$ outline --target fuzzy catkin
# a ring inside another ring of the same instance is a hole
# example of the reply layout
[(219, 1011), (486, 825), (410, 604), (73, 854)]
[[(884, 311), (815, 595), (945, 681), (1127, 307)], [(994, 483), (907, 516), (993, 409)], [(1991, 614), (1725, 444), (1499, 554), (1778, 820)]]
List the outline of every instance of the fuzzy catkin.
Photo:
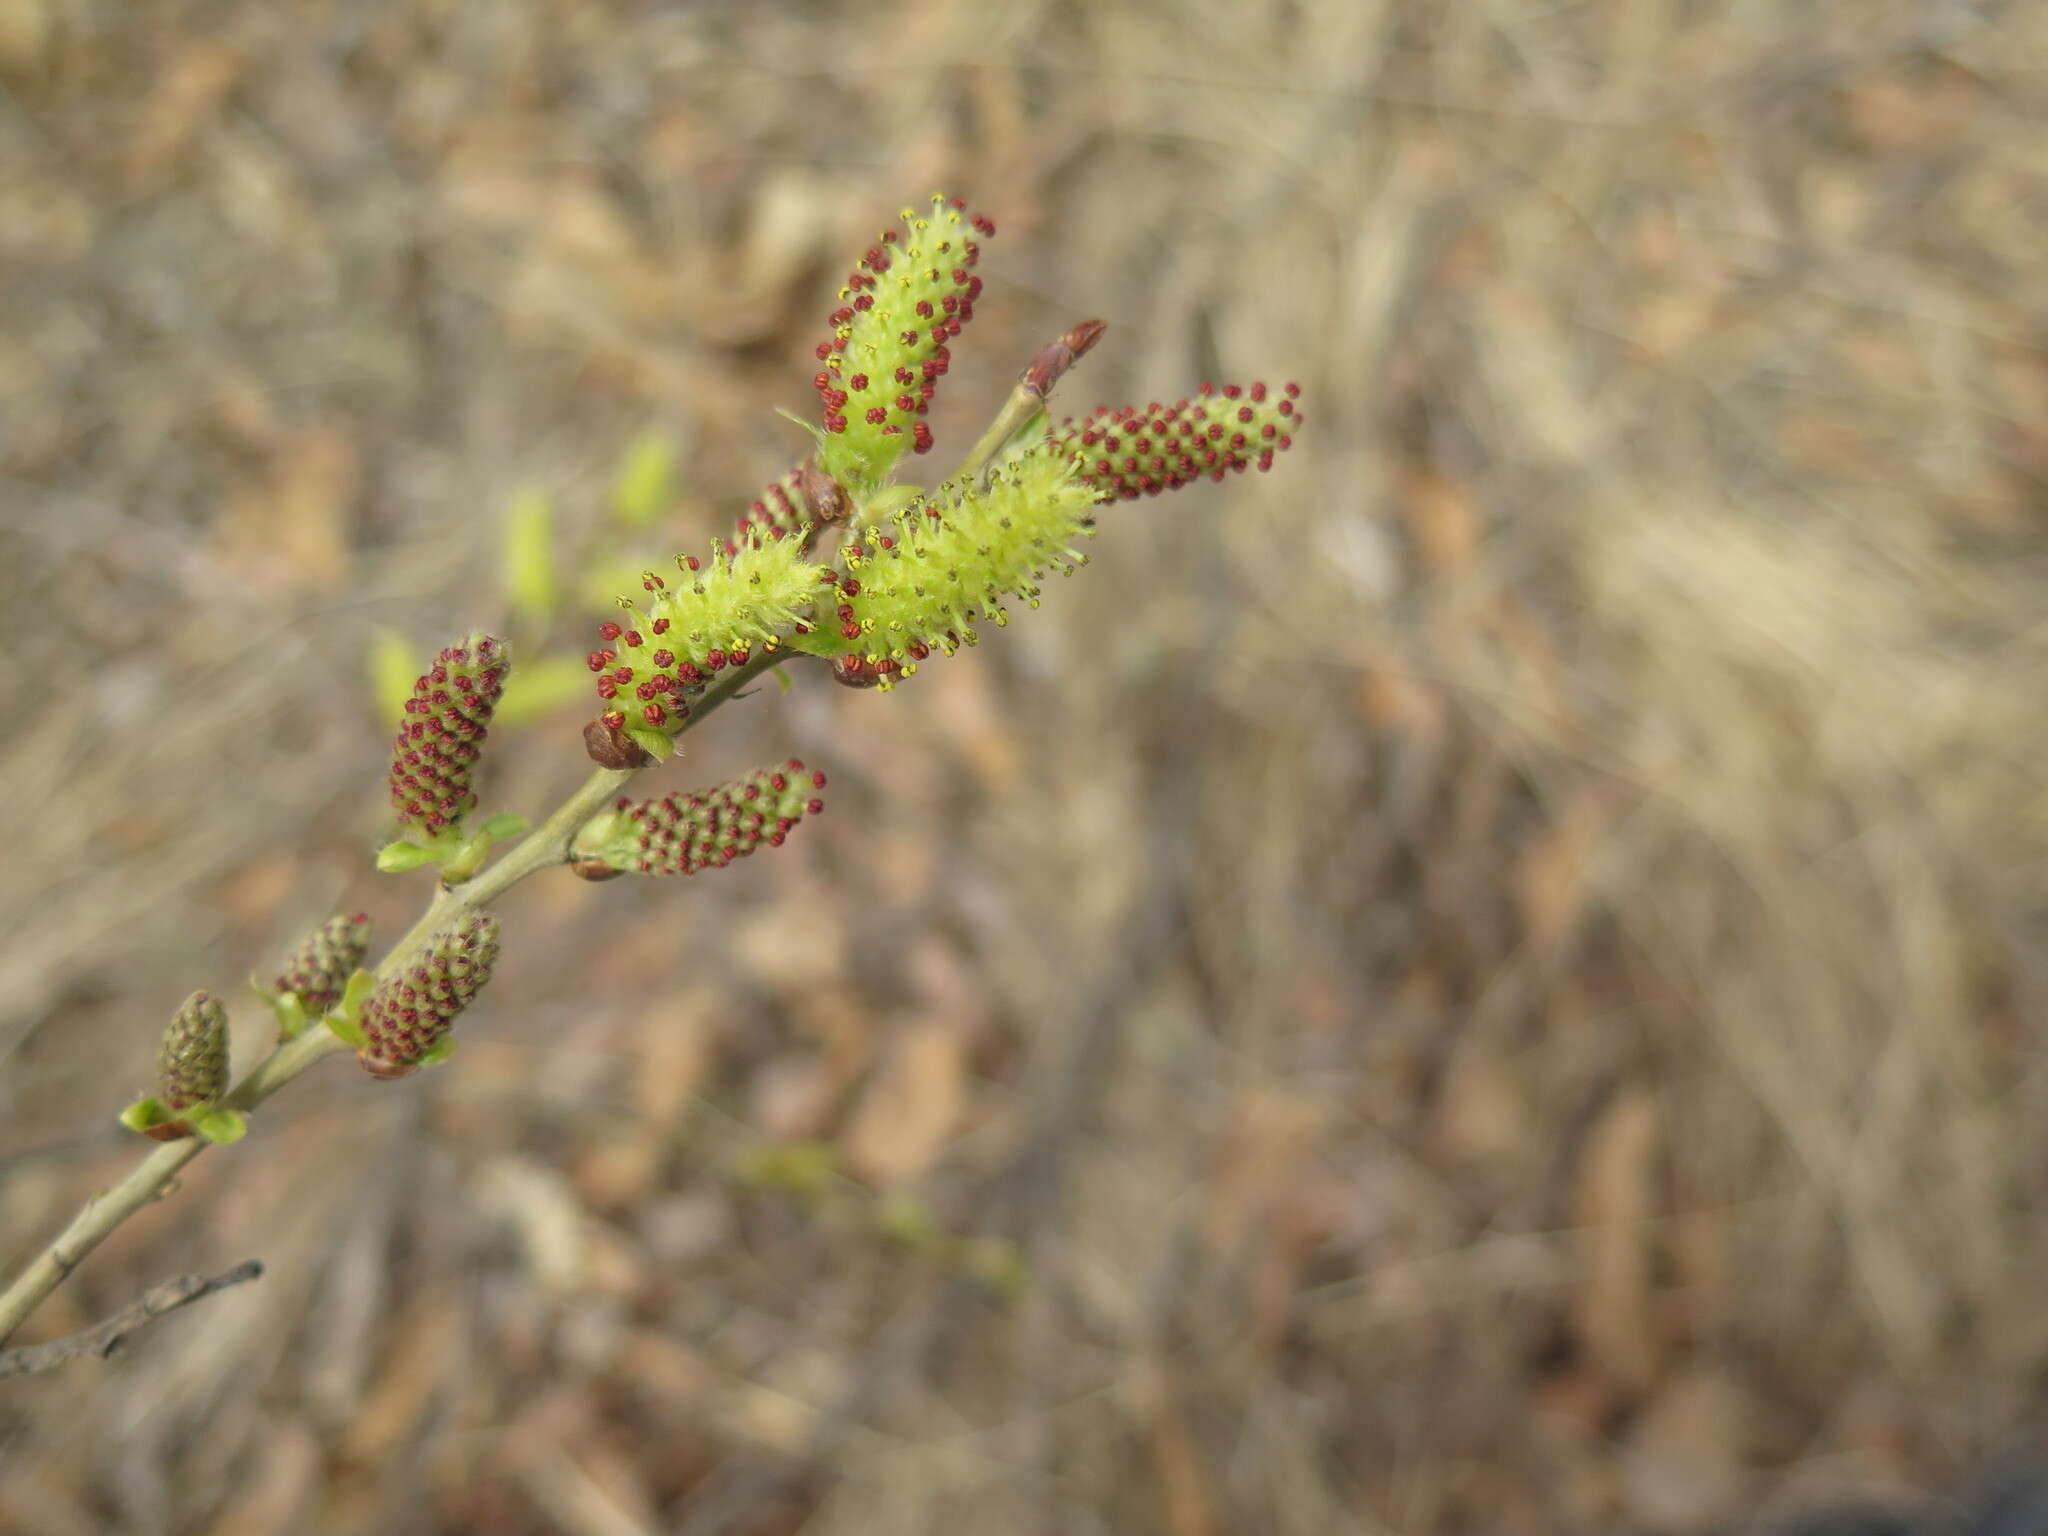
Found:
[(333, 1008), (340, 1000), (348, 979), (364, 958), (371, 939), (371, 925), (366, 913), (333, 916), (310, 934), (287, 960), (273, 982), (275, 992), (296, 994), (306, 1014), (316, 1017)]
[(228, 1020), (224, 1005), (202, 989), (188, 996), (163, 1032), (158, 1059), (158, 1097), (171, 1109), (180, 1112), (207, 1107), (227, 1090), (229, 1070)]
[(455, 1020), (487, 983), (499, 951), (499, 924), (489, 914), (471, 913), (455, 927), (435, 935), (420, 955), (379, 984), (363, 1004), (358, 1021), (364, 1040), (358, 1054), (365, 1068), (377, 1076), (394, 1077), (408, 1073), (444, 1040)]
[(471, 781), (489, 723), (511, 668), (505, 642), (489, 634), (475, 633), (442, 651), (433, 666), (417, 680), (394, 741), (388, 778), (391, 800), (400, 822), (433, 835), (457, 823), (477, 802)]

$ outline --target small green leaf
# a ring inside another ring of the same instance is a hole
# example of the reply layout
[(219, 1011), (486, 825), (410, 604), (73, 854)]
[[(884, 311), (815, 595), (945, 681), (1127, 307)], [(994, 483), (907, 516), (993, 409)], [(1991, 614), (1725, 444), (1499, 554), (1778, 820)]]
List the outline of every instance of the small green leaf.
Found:
[(411, 697), (415, 683), (424, 670), (419, 652), (401, 631), (380, 627), (372, 634), (367, 659), (368, 673), (376, 708), (380, 716), (395, 725), (403, 719), (405, 702)]
[(328, 1015), (325, 1020), (327, 1028), (338, 1038), (357, 1050), (367, 1047), (367, 1037), (353, 1015), (336, 1012)]
[(266, 994), (265, 999), (278, 1021), (280, 1039), (289, 1040), (304, 1032), (311, 1020), (295, 991), (279, 994)]
[(559, 596), (553, 553), (554, 508), (546, 496), (530, 488), (515, 496), (507, 511), (502, 546), (502, 581), (511, 608), (543, 626), (552, 616)]
[(524, 832), (530, 824), (528, 818), (512, 813), (498, 813), (491, 816), (483, 823), (481, 831), (496, 841)]
[(623, 527), (637, 529), (649, 526), (671, 506), (676, 498), (675, 470), (678, 449), (672, 436), (661, 428), (649, 427), (634, 438), (622, 455), (612, 487), (611, 508), (614, 520)]
[(159, 1099), (152, 1095), (138, 1099), (120, 1111), (119, 1119), (122, 1125), (135, 1132), (143, 1132), (154, 1126), (165, 1123), (174, 1117), (168, 1107)]
[(588, 668), (583, 662), (556, 655), (524, 664), (509, 675), (495, 713), (495, 724), (515, 725), (550, 714), (565, 703), (587, 693), (591, 680)]
[(419, 1058), (418, 1065), (429, 1065), (442, 1061), (451, 1055), (455, 1049), (457, 1042), (444, 1037), (426, 1050)]
[(215, 1144), (231, 1144), (243, 1138), (247, 1129), (246, 1119), (242, 1114), (229, 1110), (212, 1110), (199, 1115), (192, 1126), (198, 1135)]
[(380, 872), (393, 873), (406, 872), (438, 861), (443, 855), (444, 850), (423, 847), (401, 838), (381, 848), (376, 857), (376, 867)]
[(376, 989), (377, 977), (369, 970), (358, 968), (350, 976), (345, 986), (343, 996), (335, 1011), (353, 1018), (362, 1003)]

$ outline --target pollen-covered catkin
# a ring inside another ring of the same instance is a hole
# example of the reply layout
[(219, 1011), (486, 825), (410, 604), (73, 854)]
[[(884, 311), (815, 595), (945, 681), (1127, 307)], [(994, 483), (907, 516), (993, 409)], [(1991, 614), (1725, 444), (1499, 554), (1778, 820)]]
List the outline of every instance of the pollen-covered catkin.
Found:
[(975, 272), (982, 240), (994, 237), (995, 225), (958, 200), (935, 194), (930, 215), (902, 210), (903, 231), (888, 230), (865, 252), (840, 293), (840, 306), (831, 314), (832, 336), (816, 348), (821, 367), (813, 380), (821, 405), (820, 463), (827, 474), (857, 493), (879, 484), (905, 451), (927, 452), (933, 441), (924, 417), (951, 360), (950, 345), (971, 318), (983, 284)]

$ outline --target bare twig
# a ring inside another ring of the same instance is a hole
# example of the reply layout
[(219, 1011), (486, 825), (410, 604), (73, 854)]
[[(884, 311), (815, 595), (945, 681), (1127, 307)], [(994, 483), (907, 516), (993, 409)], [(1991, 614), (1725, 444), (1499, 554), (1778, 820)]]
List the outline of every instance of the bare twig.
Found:
[(163, 1281), (120, 1312), (85, 1331), (39, 1345), (0, 1350), (0, 1379), (48, 1372), (82, 1356), (109, 1358), (132, 1334), (153, 1320), (213, 1293), (260, 1277), (264, 1271), (261, 1261), (249, 1260), (213, 1277), (191, 1274)]

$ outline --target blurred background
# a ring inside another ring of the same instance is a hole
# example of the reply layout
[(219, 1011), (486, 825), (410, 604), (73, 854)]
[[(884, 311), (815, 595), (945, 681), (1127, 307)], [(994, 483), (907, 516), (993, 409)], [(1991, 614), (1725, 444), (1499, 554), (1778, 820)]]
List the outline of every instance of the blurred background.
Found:
[[(1092, 566), (1000, 636), (886, 696), (834, 688), (816, 667), (720, 716), (653, 783), (688, 788), (794, 752), (832, 775), (826, 813), (774, 853), (690, 882), (532, 880), (502, 904), (508, 954), (450, 1066), (392, 1086), (328, 1064), (99, 1251), (16, 1342), (82, 1328), (168, 1275), (262, 1258), (267, 1276), (159, 1323), (122, 1354), (0, 1392), (0, 1528), (10, 1532), (1229, 1533), (1792, 1530), (1816, 1511), (1861, 1510), (1864, 1530), (1947, 1528), (2029, 1461), (2048, 1383), (2048, 777), (2048, 7), (2018, 3), (1349, 0), (693, 4), (4, 0), (0, 49), (0, 1224), (10, 1269), (135, 1157), (111, 1116), (149, 1082), (156, 1031), (190, 989), (238, 990), (332, 910), (368, 909), (388, 940), (417, 913), (428, 878), (367, 873), (387, 825), (376, 663), (490, 624), (530, 659), (588, 650), (606, 562), (698, 549), (803, 451), (813, 348), (849, 263), (899, 207), (943, 188), (996, 218), (982, 302), (933, 414), (941, 461), (963, 452), (1035, 347), (1082, 317), (1110, 322), (1061, 402), (1174, 400), (1203, 378), (1301, 382), (1308, 427), (1271, 473), (1106, 510)], [(584, 775), (584, 692), (496, 731), (485, 806), (541, 813)], [(507, 601), (505, 529), (538, 505), (561, 588), (553, 603)], [(669, 447), (653, 519), (618, 487)], [(238, 1004), (243, 1064), (268, 1024)]]

